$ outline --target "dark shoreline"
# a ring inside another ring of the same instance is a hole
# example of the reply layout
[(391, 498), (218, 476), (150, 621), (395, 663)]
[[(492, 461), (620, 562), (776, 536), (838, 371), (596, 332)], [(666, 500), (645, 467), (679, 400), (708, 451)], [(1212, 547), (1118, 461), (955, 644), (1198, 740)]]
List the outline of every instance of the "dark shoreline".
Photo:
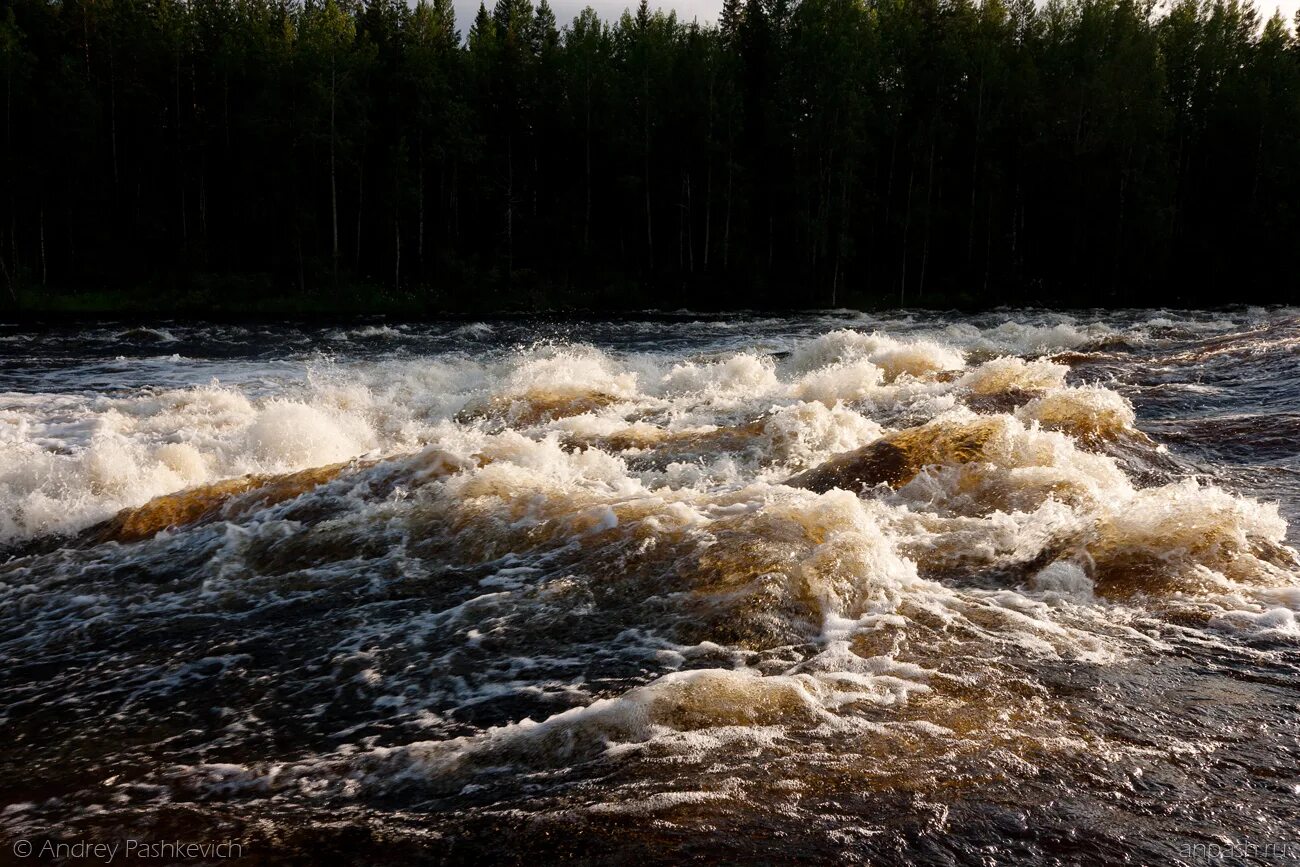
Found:
[(636, 304), (556, 303), (541, 299), (534, 304), (466, 305), (463, 293), (456, 300), (430, 295), (388, 295), (364, 287), (351, 292), (310, 295), (273, 296), (269, 298), (185, 296), (161, 303), (154, 290), (88, 292), (21, 297), (18, 305), (0, 302), (0, 325), (13, 325), (122, 322), (268, 322), (449, 321), (506, 320), (609, 321), (689, 321), (723, 319), (738, 316), (755, 318), (793, 316), (810, 313), (854, 315), (906, 311), (931, 315), (1027, 310), (1100, 313), (1125, 310), (1224, 311), (1254, 307), (1273, 309), (1300, 304), (1300, 298), (1288, 300), (1273, 295), (1225, 304), (1198, 304), (1194, 298), (1162, 299), (1163, 303), (1095, 303), (1102, 299), (1059, 293), (1051, 303), (1041, 297), (979, 302), (967, 295), (940, 294), (899, 305), (896, 299), (858, 298), (836, 307), (809, 305), (771, 306), (721, 306), (707, 303), (657, 306)]

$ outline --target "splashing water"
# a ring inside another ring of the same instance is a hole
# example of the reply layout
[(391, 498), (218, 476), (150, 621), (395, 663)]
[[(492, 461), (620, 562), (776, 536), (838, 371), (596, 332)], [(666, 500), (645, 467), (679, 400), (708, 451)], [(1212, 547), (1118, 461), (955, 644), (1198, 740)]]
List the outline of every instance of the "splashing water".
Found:
[(1300, 320), (1292, 310), (1220, 313), (807, 315), (787, 319), (651, 317), (635, 322), (372, 323), (345, 328), (264, 326), (0, 330), (0, 718), (6, 731), (0, 820), (15, 837), (240, 839), (251, 856), (306, 860), (325, 850), (348, 862), (520, 860), (1002, 863), (1018, 859), (1142, 863), (1187, 858), (1192, 846), (1292, 843), (1300, 761), (1300, 567), (1294, 521), (1300, 514)]

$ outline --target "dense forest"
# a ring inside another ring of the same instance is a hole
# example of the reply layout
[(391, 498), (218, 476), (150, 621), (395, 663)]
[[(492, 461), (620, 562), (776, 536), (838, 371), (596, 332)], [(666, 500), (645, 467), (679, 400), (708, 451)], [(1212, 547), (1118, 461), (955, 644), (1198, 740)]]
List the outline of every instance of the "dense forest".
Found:
[(1203, 304), (1300, 298), (1300, 45), (1287, 22), (1231, 0), (1178, 0), (1164, 8), (1129, 0), (851, 0), (728, 0), (715, 27), (640, 6), (609, 23), (589, 9), (562, 27), (545, 1), (502, 0), (460, 23), (443, 0), (89, 0), (5, 0), (0, 18), (0, 63), (5, 99), (0, 204), (0, 303), (39, 308), (54, 301), (131, 292), (163, 310), (186, 298), (220, 306), (403, 299), (431, 310), (558, 307), (810, 307), (897, 304)]

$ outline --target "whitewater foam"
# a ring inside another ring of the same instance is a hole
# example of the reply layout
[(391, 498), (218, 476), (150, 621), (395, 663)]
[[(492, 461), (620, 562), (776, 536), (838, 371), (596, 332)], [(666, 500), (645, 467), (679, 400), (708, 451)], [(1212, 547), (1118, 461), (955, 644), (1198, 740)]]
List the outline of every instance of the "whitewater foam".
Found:
[[(1158, 446), (1186, 405), (1230, 392), (1230, 384), (1141, 392), (1124, 384), (1123, 347), (1146, 346), (1167, 365), (1209, 340), (1210, 360), (1241, 355), (1220, 324), (1163, 313), (1111, 324), (1045, 314), (1027, 323), (930, 317), (763, 323), (639, 324), (572, 329), (585, 343), (524, 332), (507, 322), (446, 327), (421, 344), (422, 325), (362, 326), (283, 338), (298, 354), (247, 365), (161, 360), (65, 374), (86, 379), (184, 370), (165, 382), (9, 391), (0, 397), (0, 538), (13, 545), (0, 568), (0, 610), (22, 613), (3, 649), (19, 673), (24, 660), (72, 660), (53, 685), (31, 679), (18, 707), (76, 707), (113, 751), (94, 760), (123, 782), (71, 794), (100, 811), (108, 801), (234, 812), (256, 803), (361, 813), (389, 803), (474, 814), (684, 820), (777, 801), (808, 818), (901, 792), (930, 801), (1075, 769), (1081, 779), (1213, 749), (1105, 717), (1124, 700), (1127, 714), (1146, 712), (1142, 677), (1211, 677), (1187, 660), (1278, 665), (1296, 641), (1300, 567), (1279, 505), (1249, 497), (1243, 479)], [(141, 753), (140, 708), (158, 709), (158, 757)], [(78, 750), (90, 740), (47, 717), (22, 737), (53, 731)], [(212, 326), (226, 352), (267, 335)], [(168, 327), (189, 356), (203, 345), (189, 330)], [(1165, 428), (1150, 421), (1153, 399), (1165, 400)]]

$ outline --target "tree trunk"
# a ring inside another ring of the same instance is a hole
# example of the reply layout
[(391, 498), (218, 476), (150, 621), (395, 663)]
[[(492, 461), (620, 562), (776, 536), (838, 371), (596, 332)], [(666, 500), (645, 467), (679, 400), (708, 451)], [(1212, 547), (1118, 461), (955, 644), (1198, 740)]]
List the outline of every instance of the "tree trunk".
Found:
[[(885, 194), (885, 207), (883, 224), (887, 234), (892, 213), (892, 193), (896, 164), (898, 137), (896, 131), (892, 137), (890, 161)], [(885, 241), (888, 243), (888, 234)]]
[(928, 172), (926, 199), (926, 213), (925, 232), (917, 299), (923, 298), (928, 262), (928, 251), (930, 242), (932, 223), (932, 212), (931, 208), (934, 177), (934, 156), (935, 146), (932, 132)]
[(1115, 246), (1112, 270), (1112, 289), (1116, 288), (1118, 283), (1120, 266), (1124, 247), (1124, 238), (1127, 192), (1127, 184), (1132, 153), (1132, 145), (1126, 151), (1124, 163), (1121, 169), (1118, 195), (1116, 225)]
[(991, 266), (992, 225), (993, 211), (992, 198), (989, 196), (988, 205), (988, 210), (986, 216), (986, 230), (985, 263), (982, 288), (983, 292), (987, 297)]
[(67, 241), (68, 249), (68, 263), (67, 272), (71, 274), (76, 274), (76, 265), (75, 228), (72, 209), (69, 207), (66, 214), (67, 220), (67, 227), (68, 237)]
[(39, 242), (41, 263), (42, 281), (42, 286), (47, 285), (47, 279), (48, 275), (47, 270), (45, 231), (43, 204), (39, 211)]
[(843, 256), (843, 250), (847, 242), (850, 230), (850, 208), (849, 191), (852, 181), (852, 163), (842, 170), (840, 236), (837, 243), (831, 303), (833, 308), (838, 306), (838, 292), (841, 275), (841, 267)]
[(729, 144), (727, 156), (727, 194), (724, 227), (723, 264), (724, 272), (729, 267), (729, 244), (731, 224), (733, 189), (733, 173), (732, 152)]
[(911, 208), (915, 171), (915, 161), (911, 160), (911, 168), (909, 174), (907, 201), (901, 251), (899, 294), (899, 301), (900, 307), (905, 306), (905, 297), (907, 270), (907, 249), (911, 218)]
[(417, 280), (423, 280), (424, 274), (425, 195), (423, 144), (423, 132), (421, 131), (418, 138), (417, 155), (417, 174), (418, 216), (417, 239)]
[(188, 242), (187, 202), (185, 186), (185, 176), (183, 156), (180, 91), (180, 48), (178, 44), (175, 54), (174, 69), (175, 136), (177, 181), (182, 232), (182, 240), (186, 246)]
[(223, 135), (225, 148), (228, 160), (231, 145), (230, 134), (229, 82), (229, 72), (223, 74)]
[(652, 220), (652, 210), (649, 163), (649, 109), (647, 100), (643, 114), (643, 158), (644, 192), (648, 262), (650, 270), (654, 271), (654, 250)]
[(709, 86), (709, 95), (708, 136), (705, 156), (706, 160), (706, 191), (703, 257), (702, 265), (704, 273), (708, 271), (711, 237), (712, 183), (712, 168), (713, 164), (712, 155), (715, 105), (714, 96), (714, 80), (710, 75)]
[(592, 192), (591, 181), (591, 75), (589, 63), (585, 85), (585, 194), (583, 244), (584, 255), (588, 250), (590, 238), (591, 199)]
[(83, 3), (83, 40), (86, 80), (88, 83), (91, 78), (91, 65), (89, 41), (89, 4)]
[(115, 62), (113, 47), (110, 41), (109, 53), (110, 69), (110, 126), (111, 148), (113, 179), (115, 187), (119, 180), (118, 157), (117, 127), (116, 120), (116, 95)]
[(512, 134), (507, 134), (507, 188), (505, 217), (506, 221), (507, 256), (507, 284), (511, 280), (513, 269), (513, 206), (514, 202), (513, 173), (513, 143)]
[(334, 59), (331, 55), (330, 127), (330, 173), (331, 195), (332, 231), (332, 260), (334, 285), (338, 288), (339, 248), (338, 208), (336, 162), (336, 72)]
[(459, 239), (459, 206), (458, 183), (458, 163), (453, 161), (452, 166), (449, 197), (450, 211), (448, 227), (454, 249)]
[(704, 238), (702, 270), (708, 271), (711, 237), (712, 175), (712, 159), (709, 155), (706, 171), (706, 192)]
[(687, 172), (686, 179), (686, 234), (688, 266), (690, 273), (694, 274), (693, 228), (692, 223), (693, 219), (692, 202), (691, 175)]
[(1260, 121), (1254, 165), (1250, 206), (1251, 213), (1254, 214), (1257, 204), (1261, 172), (1262, 154), (1265, 136), (1265, 130), (1267, 115), (1263, 113)]
[[(13, 73), (11, 64), (7, 69), (6, 82), (6, 121), (5, 154), (4, 164), (8, 179), (9, 197), (9, 236), (10, 258), (14, 263), (14, 271), (19, 267), (16, 256), (16, 205), (12, 172), (12, 85)], [(13, 292), (12, 282), (9, 290)]]
[(982, 115), (984, 88), (984, 73), (982, 63), (978, 94), (976, 125), (971, 151), (971, 172), (969, 206), (967, 264), (970, 265), (973, 257), (973, 242), (977, 189), (978, 159), (979, 149), (982, 131)]
[(6, 282), (6, 286), (12, 301), (16, 303), (18, 299), (13, 283), (10, 271), (3, 257), (0, 257), (0, 271), (2, 271)]
[(677, 207), (679, 221), (678, 244), (678, 270), (679, 274), (684, 270), (685, 258), (685, 181), (683, 176), (682, 182), (679, 188), (679, 201)]

